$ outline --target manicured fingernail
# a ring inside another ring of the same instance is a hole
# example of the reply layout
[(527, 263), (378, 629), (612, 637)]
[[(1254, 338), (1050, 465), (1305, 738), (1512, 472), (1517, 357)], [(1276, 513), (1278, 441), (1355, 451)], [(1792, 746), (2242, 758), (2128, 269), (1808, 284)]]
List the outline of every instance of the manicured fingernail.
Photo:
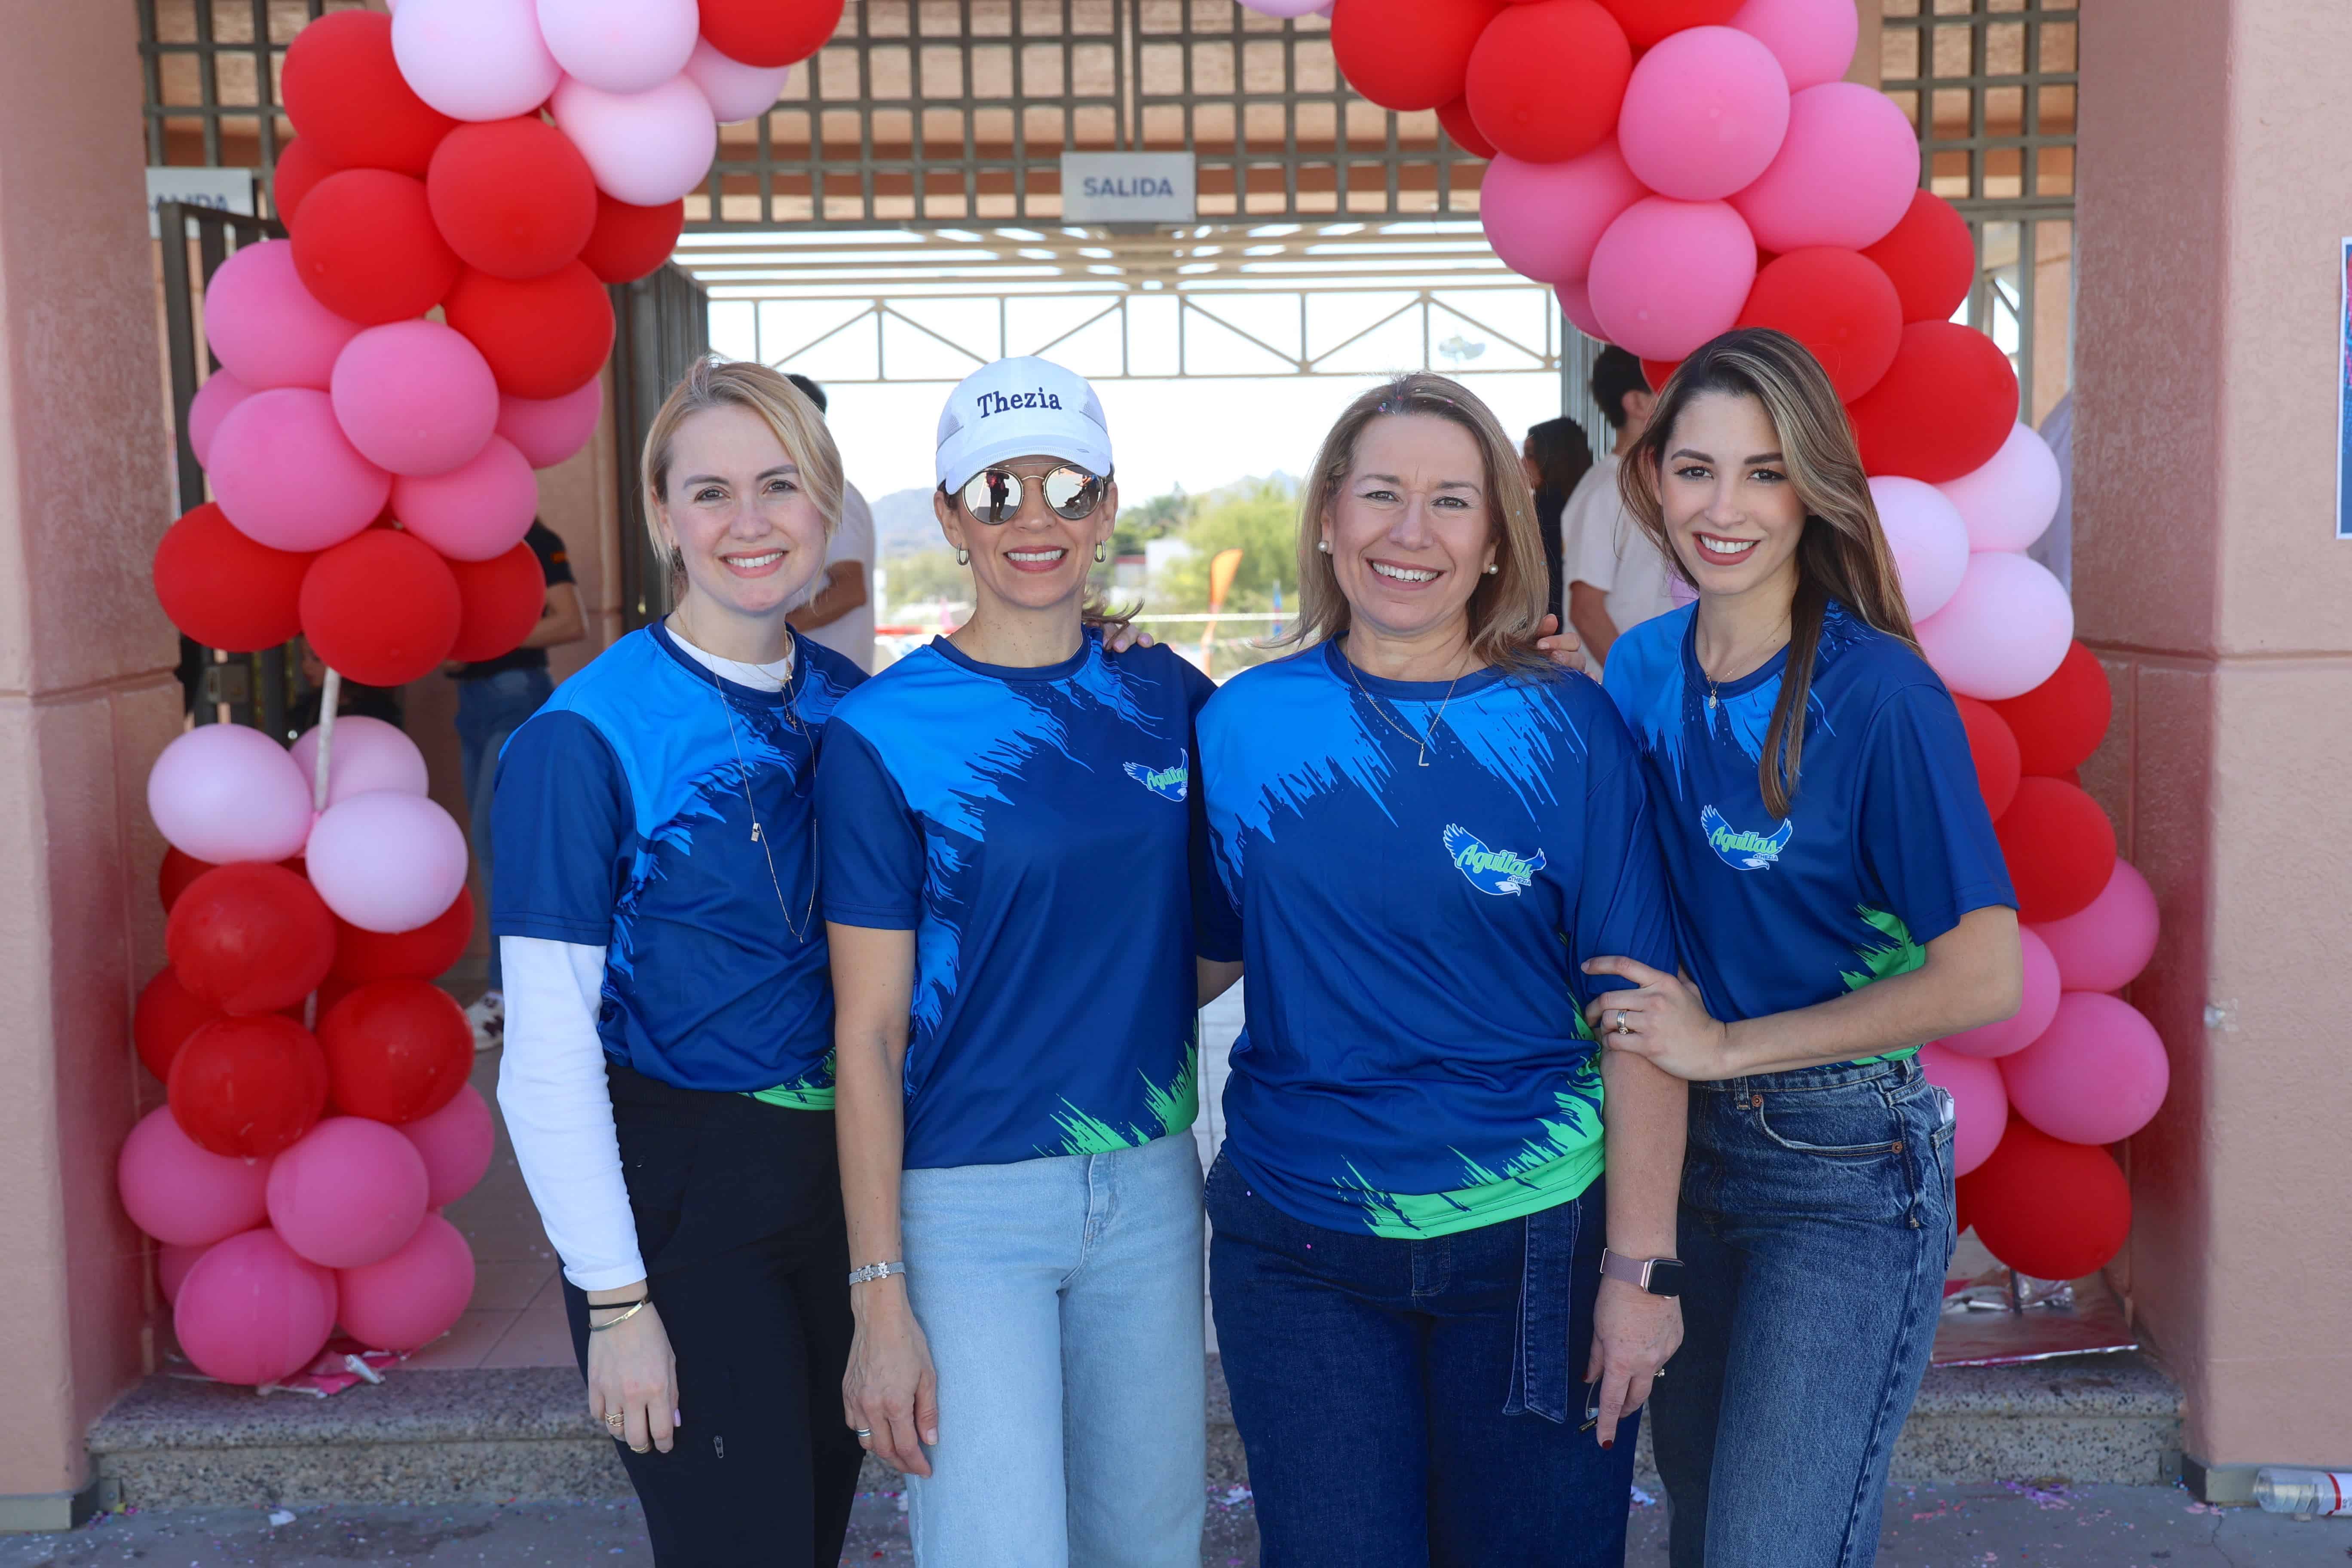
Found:
[(674, 1410), (673, 1415), (673, 1422), (674, 1426), (682, 1425), (682, 1412)]
[(1600, 1446), (1605, 1450), (1613, 1448), (1613, 1439), (1603, 1439)]

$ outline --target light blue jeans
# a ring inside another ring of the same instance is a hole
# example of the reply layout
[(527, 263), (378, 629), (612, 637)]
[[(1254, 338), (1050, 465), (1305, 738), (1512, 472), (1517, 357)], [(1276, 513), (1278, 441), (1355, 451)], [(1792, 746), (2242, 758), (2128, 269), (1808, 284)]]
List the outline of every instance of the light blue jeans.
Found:
[(1194, 1141), (1188, 1131), (1111, 1153), (1039, 1158), (1011, 1164), (907, 1170), (902, 1178), (903, 1245), (911, 1304), (927, 1337), (939, 1378), (940, 1442), (929, 1450), (932, 1477), (909, 1479), (909, 1525), (918, 1568), (1197, 1568), (1205, 1499), (1202, 1185)]

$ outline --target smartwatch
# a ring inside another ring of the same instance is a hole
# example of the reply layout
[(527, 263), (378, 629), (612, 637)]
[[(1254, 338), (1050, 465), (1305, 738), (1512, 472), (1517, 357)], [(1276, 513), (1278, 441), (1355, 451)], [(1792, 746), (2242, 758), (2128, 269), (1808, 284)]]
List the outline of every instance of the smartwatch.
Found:
[(1681, 1291), (1682, 1261), (1669, 1258), (1636, 1259), (1604, 1249), (1601, 1270), (1602, 1277), (1628, 1282), (1652, 1295), (1664, 1297), (1678, 1297)]

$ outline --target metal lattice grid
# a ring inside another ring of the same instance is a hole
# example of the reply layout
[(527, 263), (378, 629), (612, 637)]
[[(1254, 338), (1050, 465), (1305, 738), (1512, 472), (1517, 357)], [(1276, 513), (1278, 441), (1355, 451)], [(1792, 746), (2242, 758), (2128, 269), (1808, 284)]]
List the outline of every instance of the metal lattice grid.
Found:
[(258, 168), (266, 187), (280, 146), (294, 134), (282, 111), (279, 86), (286, 48), (302, 26), (331, 11), (366, 7), (358, 0), (136, 0), (140, 23), (146, 151), (149, 164)]

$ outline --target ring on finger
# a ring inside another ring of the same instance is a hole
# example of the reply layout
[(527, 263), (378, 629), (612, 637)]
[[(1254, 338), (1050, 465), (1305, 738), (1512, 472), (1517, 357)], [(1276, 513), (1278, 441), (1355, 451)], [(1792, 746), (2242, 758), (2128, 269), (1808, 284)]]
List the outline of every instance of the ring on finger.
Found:
[(870, 1440), (873, 1435), (870, 1428), (859, 1427), (855, 1429), (855, 1434), (860, 1440)]
[(614, 1412), (605, 1415), (604, 1423), (607, 1429), (616, 1435), (620, 1434), (625, 1427), (625, 1417), (622, 1413)]

